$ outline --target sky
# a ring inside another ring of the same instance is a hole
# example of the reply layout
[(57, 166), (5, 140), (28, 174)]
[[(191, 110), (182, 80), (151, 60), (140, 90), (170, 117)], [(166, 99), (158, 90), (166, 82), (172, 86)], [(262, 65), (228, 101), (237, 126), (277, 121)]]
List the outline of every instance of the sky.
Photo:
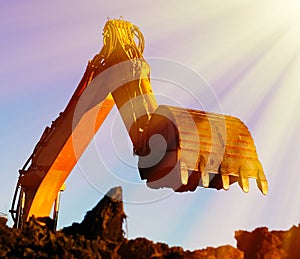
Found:
[(101, 1), (91, 0), (39, 1), (35, 0), (21, 1), (12, 0), (0, 2), (0, 51), (1, 55), (0, 68), (1, 93), (0, 98), (0, 212), (8, 213), (19, 171), (30, 155), (45, 128), (63, 111), (82, 76), (87, 63), (102, 47), (102, 29), (108, 17), (115, 18), (123, 17), (139, 27), (146, 38), (144, 56), (151, 66), (152, 76), (151, 83), (159, 104), (168, 104), (222, 113), (240, 118), (247, 125), (253, 136), (269, 185), (269, 193), (265, 196), (258, 190), (254, 180), (250, 182), (250, 191), (246, 194), (236, 185), (232, 185), (229, 191), (218, 191), (198, 188), (194, 193), (174, 193), (169, 190), (150, 190), (139, 177), (137, 166), (137, 157), (133, 157), (131, 143), (115, 107), (66, 181), (66, 191), (62, 195), (59, 223), (60, 228), (82, 220), (87, 210), (91, 209), (109, 189), (115, 186), (122, 185), (125, 211), (127, 215), (127, 238), (133, 238), (143, 236), (156, 242), (163, 242), (173, 246), (177, 245), (191, 250), (208, 246), (235, 245), (234, 230), (250, 230), (266, 225), (269, 229), (287, 229), (300, 223), (300, 139), (298, 135), (300, 131), (300, 78), (300, 3), (295, 0), (267, 0), (191, 1)]

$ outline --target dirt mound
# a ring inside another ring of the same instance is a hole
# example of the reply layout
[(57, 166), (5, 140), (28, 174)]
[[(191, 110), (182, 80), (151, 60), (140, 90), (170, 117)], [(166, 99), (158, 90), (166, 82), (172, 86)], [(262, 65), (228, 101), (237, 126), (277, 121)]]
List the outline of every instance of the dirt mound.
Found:
[[(86, 215), (84, 219), (81, 223), (73, 223), (72, 226), (64, 228), (60, 231), (54, 231), (47, 227), (47, 225), (42, 226), (40, 219), (31, 218), (24, 226), (22, 230), (9, 228), (6, 224), (6, 220), (0, 221), (0, 258), (208, 258), (212, 259), (225, 258), (243, 258), (243, 253), (237, 249), (230, 246), (224, 246), (217, 248), (209, 248), (201, 250), (191, 251), (185, 251), (180, 247), (170, 247), (166, 244), (160, 243), (154, 243), (144, 238), (138, 238), (133, 240), (129, 240), (124, 237), (124, 233), (121, 227), (126, 216), (123, 209), (122, 195), (122, 191), (121, 187), (117, 187), (110, 190), (106, 196), (90, 211)], [(41, 220), (45, 223), (45, 218)]]
[[(6, 225), (6, 218), (0, 217), (0, 258), (175, 258), (205, 258), (214, 259), (249, 258), (253, 259), (268, 258), (300, 258), (300, 226), (294, 227), (287, 231), (270, 231), (266, 228), (258, 228), (252, 232), (242, 231), (236, 231), (235, 236), (237, 240), (237, 248), (227, 245), (216, 248), (209, 247), (205, 249), (192, 251), (186, 251), (180, 247), (170, 247), (166, 244), (153, 242), (144, 238), (137, 238), (133, 240), (129, 240), (124, 237), (124, 233), (121, 227), (126, 216), (123, 209), (122, 195), (122, 191), (121, 187), (117, 187), (110, 190), (106, 196), (90, 211), (86, 215), (81, 223), (74, 223), (70, 226), (58, 231), (51, 230), (51, 220), (48, 219), (49, 224), (41, 224), (41, 219), (31, 218), (24, 226), (22, 230), (10, 228)], [(47, 223), (47, 219), (43, 218), (42, 221)]]

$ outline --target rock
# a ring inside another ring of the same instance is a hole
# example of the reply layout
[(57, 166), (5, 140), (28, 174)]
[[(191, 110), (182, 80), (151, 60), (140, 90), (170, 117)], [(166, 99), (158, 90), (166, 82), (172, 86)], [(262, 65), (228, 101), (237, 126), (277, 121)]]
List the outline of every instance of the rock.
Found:
[(184, 251), (184, 249), (180, 247), (169, 247), (168, 245), (161, 243), (156, 244), (144, 238), (137, 238), (137, 239), (125, 241), (119, 249), (118, 254), (123, 258), (135, 258), (139, 259), (154, 258), (183, 259), (199, 259), (197, 258), (206, 259), (240, 259), (244, 258), (243, 252), (233, 247), (228, 245), (215, 248), (210, 247), (205, 249), (192, 251)]
[(192, 251), (184, 251), (182, 248), (182, 251), (178, 250), (177, 251), (173, 251), (167, 254), (166, 258), (179, 259), (180, 258), (187, 259), (191, 258), (192, 259), (199, 259), (197, 258), (206, 259), (244, 259), (243, 252), (229, 245), (224, 245), (226, 246), (221, 246), (217, 248), (209, 247), (205, 249)]
[(215, 250), (214, 253), (216, 258), (219, 259), (229, 259), (233, 258), (240, 259), (244, 258), (244, 253), (241, 251), (229, 245), (225, 245), (214, 249)]
[(148, 240), (144, 238), (139, 238), (132, 240), (128, 240), (124, 241), (118, 250), (118, 254), (123, 258), (134, 258), (138, 259), (155, 258), (161, 258), (162, 254), (160, 251), (158, 251), (157, 247), (153, 242)]
[(7, 217), (1, 216), (0, 214), (0, 225), (6, 225), (7, 221)]
[(252, 232), (242, 231), (235, 231), (235, 237), (237, 241), (237, 248), (243, 251), (246, 259), (275, 258), (300, 258), (300, 224), (298, 227), (294, 226), (287, 231), (270, 231), (265, 227), (256, 229)]
[(281, 247), (281, 241), (274, 235), (267, 230), (269, 229), (265, 227), (263, 228), (256, 228), (253, 232), (241, 231), (235, 231), (235, 237), (237, 240), (237, 245), (238, 249), (244, 251), (245, 258), (249, 258), (253, 259), (258, 258), (282, 258), (284, 252)]
[(278, 238), (282, 240), (282, 247), (287, 255), (288, 258), (300, 258), (300, 223), (297, 227), (295, 226), (291, 227), (288, 231), (272, 231), (272, 233), (276, 235)]
[(122, 225), (124, 220), (126, 216), (124, 212), (122, 198), (122, 187), (116, 187), (111, 189), (99, 203), (90, 211), (88, 211), (84, 219), (80, 224), (74, 223), (69, 227), (63, 228), (62, 232), (69, 235), (74, 235), (78, 234), (82, 235), (87, 239), (94, 240), (98, 238), (114, 242), (121, 242), (124, 238), (124, 233), (122, 229)]

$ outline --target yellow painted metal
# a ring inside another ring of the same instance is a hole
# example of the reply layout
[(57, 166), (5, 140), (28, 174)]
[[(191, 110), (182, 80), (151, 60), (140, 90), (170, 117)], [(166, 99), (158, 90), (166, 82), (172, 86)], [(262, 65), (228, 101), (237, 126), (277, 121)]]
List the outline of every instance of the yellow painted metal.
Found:
[(52, 124), (50, 128), (46, 128), (30, 159), (30, 164), (22, 169), (18, 184), (25, 193), (25, 202), (23, 212), (23, 220), (27, 220), (30, 216), (43, 217), (49, 215), (57, 194), (75, 165), (114, 105), (116, 103), (131, 138), (138, 152), (142, 142), (140, 134), (143, 130), (152, 113), (158, 107), (151, 88), (149, 76), (150, 68), (142, 56), (144, 41), (142, 34), (136, 26), (123, 20), (109, 20), (104, 27), (103, 47), (89, 64), (81, 81), (65, 110)]
[[(152, 137), (158, 135), (162, 136), (166, 143), (165, 153), (162, 159), (156, 161), (155, 156), (151, 156), (151, 153), (159, 153), (163, 146), (161, 141), (151, 145), (151, 150), (149, 155), (139, 159), (139, 169), (142, 179), (146, 179), (148, 187), (155, 188), (169, 187), (179, 192), (186, 191), (192, 191), (198, 186), (229, 190), (229, 185), (237, 181), (245, 193), (249, 191), (249, 178), (253, 178), (257, 180), (257, 185), (263, 194), (267, 194), (268, 190), (267, 180), (264, 174), (262, 166), (258, 158), (254, 142), (252, 136), (244, 123), (240, 120), (234, 117), (225, 115), (176, 107), (161, 105), (152, 116), (147, 133), (146, 141), (150, 141)], [(187, 170), (189, 171), (187, 179)]]
[[(66, 108), (52, 124), (50, 128), (46, 128), (32, 155), (21, 171), (17, 189), (21, 186), (21, 194), (25, 199), (22, 209), (23, 221), (34, 215), (38, 217), (49, 216), (54, 201), (68, 176), (112, 108), (116, 104), (133, 144), (135, 153), (140, 156), (139, 161), (139, 168), (142, 179), (147, 179), (147, 183), (151, 188), (170, 187), (177, 191), (194, 190), (198, 185), (218, 189), (223, 188), (227, 190), (230, 184), (237, 181), (246, 193), (249, 189), (248, 177), (256, 178), (258, 186), (265, 195), (268, 190), (267, 181), (257, 156), (253, 140), (246, 126), (239, 120), (233, 117), (169, 106), (158, 106), (150, 82), (150, 67), (143, 58), (144, 40), (143, 35), (135, 25), (123, 20), (109, 20), (104, 27), (103, 38), (103, 48), (89, 63), (86, 71), (80, 83)], [(12, 209), (13, 213), (18, 214), (17, 210)]]
[[(21, 180), (22, 186), (28, 187), (26, 181), (30, 184), (26, 196), (26, 202), (28, 207), (27, 217), (34, 215), (40, 217), (49, 216), (53, 203), (59, 191), (73, 168), (103, 122), (113, 106), (114, 103), (110, 95), (104, 100), (83, 115), (76, 127), (69, 132), (69, 136), (48, 170), (37, 170), (25, 175)], [(42, 154), (36, 162), (40, 164), (48, 162), (44, 148)], [(49, 140), (53, 146), (60, 144), (61, 139), (53, 138)], [(64, 125), (56, 129), (58, 132), (67, 130), (70, 125), (66, 125), (66, 119)], [(48, 151), (53, 152), (54, 148)], [(34, 183), (37, 186), (33, 186)]]
[[(144, 39), (142, 34), (138, 28), (130, 22), (122, 20), (109, 20), (104, 27), (104, 46), (102, 52), (109, 64), (114, 64), (114, 67), (117, 71), (116, 77), (123, 79), (123, 82), (119, 84), (112, 89), (109, 89), (112, 93), (113, 98), (128, 132), (136, 152), (139, 153), (143, 148), (142, 136), (147, 126), (152, 114), (158, 107), (150, 82), (150, 67), (144, 59), (142, 54), (144, 47)], [(117, 80), (112, 78), (110, 80)]]

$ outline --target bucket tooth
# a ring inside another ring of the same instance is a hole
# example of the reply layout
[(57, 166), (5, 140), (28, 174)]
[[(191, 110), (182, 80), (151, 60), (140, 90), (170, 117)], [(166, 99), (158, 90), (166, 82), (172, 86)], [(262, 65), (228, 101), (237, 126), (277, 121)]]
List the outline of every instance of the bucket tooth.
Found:
[(258, 164), (258, 168), (256, 180), (257, 185), (261, 192), (265, 195), (268, 193), (268, 183), (266, 177), (264, 173), (263, 168), (260, 162)]
[(228, 175), (221, 175), (223, 187), (224, 190), (229, 190), (230, 183), (230, 179)]
[(267, 180), (262, 180), (258, 179), (256, 180), (257, 184), (257, 185), (261, 192), (265, 195), (268, 193), (268, 184)]
[(183, 161), (181, 164), (181, 182), (183, 185), (187, 185), (188, 184), (189, 172), (187, 167)]
[(242, 189), (245, 193), (248, 193), (249, 191), (249, 179), (246, 177), (240, 177), (238, 183), (239, 181), (239, 184)]
[(210, 179), (209, 174), (210, 173), (205, 172), (203, 173), (201, 173), (201, 175), (202, 183), (203, 187), (208, 188), (209, 186)]
[(207, 157), (204, 155), (200, 155), (200, 159), (198, 167), (200, 172), (204, 172), (208, 169), (206, 169), (207, 163)]

